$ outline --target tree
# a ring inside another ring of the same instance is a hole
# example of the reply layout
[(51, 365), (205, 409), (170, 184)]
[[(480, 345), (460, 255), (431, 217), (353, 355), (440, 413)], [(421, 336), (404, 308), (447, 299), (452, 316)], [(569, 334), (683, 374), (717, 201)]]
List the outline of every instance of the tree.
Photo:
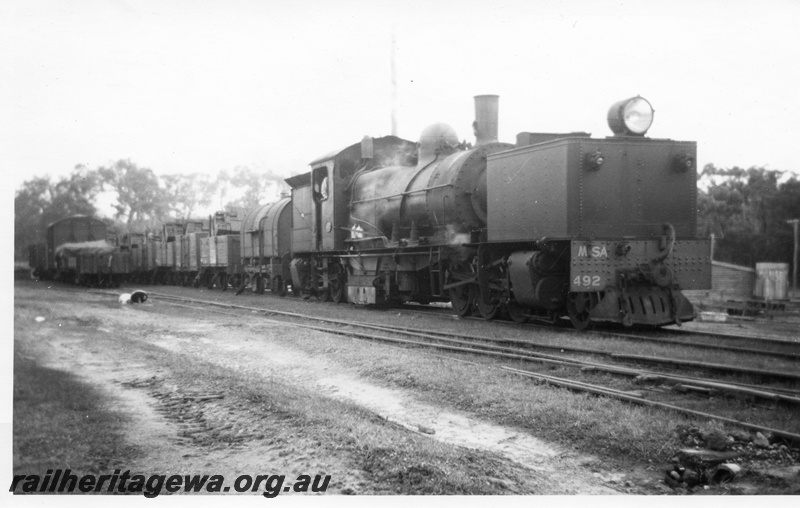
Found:
[(114, 206), (116, 212), (115, 217), (126, 221), (129, 230), (134, 226), (140, 226), (149, 222), (164, 220), (169, 214), (171, 210), (171, 204), (174, 198), (160, 182), (158, 178), (150, 168), (141, 168), (129, 160), (119, 160), (113, 166), (98, 168), (104, 190), (108, 187), (117, 193), (117, 202)]
[[(248, 209), (272, 201), (276, 201), (281, 192), (288, 190), (283, 178), (268, 170), (260, 171), (244, 166), (238, 166), (230, 173), (225, 170), (221, 170), (217, 178), (221, 204), (227, 209), (234, 209), (239, 208)], [(231, 194), (240, 196), (234, 199), (228, 199)]]
[(208, 175), (199, 173), (192, 173), (188, 174), (183, 174), (167, 175), (162, 177), (165, 183), (167, 192), (172, 198), (172, 209), (179, 217), (191, 218), (199, 207), (209, 207), (212, 203), (213, 197), (217, 188), (217, 182)]
[(80, 165), (75, 167), (70, 176), (59, 181), (50, 189), (51, 198), (49, 206), (44, 215), (44, 220), (48, 224), (64, 217), (77, 214), (90, 216), (96, 214), (96, 208), (95, 204), (97, 195), (101, 188), (97, 171), (88, 169), (84, 166)]
[(702, 237), (714, 233), (718, 239), (714, 259), (750, 266), (758, 262), (790, 262), (793, 245), (792, 231), (786, 220), (800, 216), (800, 184), (795, 176), (782, 182), (784, 172), (753, 167), (746, 170), (738, 167), (724, 169), (708, 164), (699, 175), (698, 210), (698, 232)]
[(22, 188), (15, 193), (15, 260), (22, 260), (27, 259), (27, 246), (45, 241), (45, 226), (43, 222), (43, 216), (49, 205), (51, 183), (49, 177), (37, 177), (31, 180), (24, 182)]
[(59, 219), (73, 215), (96, 215), (95, 201), (100, 188), (98, 174), (93, 170), (89, 170), (84, 166), (76, 166), (69, 176), (54, 183), (47, 177), (36, 177), (23, 183), (22, 188), (15, 193), (15, 259), (22, 260), (27, 259), (27, 245), (44, 242), (47, 225)]

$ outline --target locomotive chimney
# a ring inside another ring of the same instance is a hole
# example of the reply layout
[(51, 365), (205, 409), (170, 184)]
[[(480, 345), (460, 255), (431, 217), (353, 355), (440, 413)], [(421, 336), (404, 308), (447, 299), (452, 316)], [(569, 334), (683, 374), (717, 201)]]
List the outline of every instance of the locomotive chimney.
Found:
[(479, 95), (474, 97), (475, 101), (475, 119), (473, 126), (477, 145), (481, 145), (498, 141), (498, 107), (499, 95)]

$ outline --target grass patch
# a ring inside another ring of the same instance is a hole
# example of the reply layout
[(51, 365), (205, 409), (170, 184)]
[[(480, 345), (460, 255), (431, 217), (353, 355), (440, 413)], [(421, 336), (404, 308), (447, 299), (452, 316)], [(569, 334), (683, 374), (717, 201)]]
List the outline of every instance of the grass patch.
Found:
[[(154, 359), (170, 373), (169, 382), (197, 390), (202, 383), (204, 389), (226, 391), (225, 406), (239, 408), (247, 417), (262, 420), (260, 432), (272, 441), (285, 442), (300, 450), (316, 449), (315, 454), (345, 457), (352, 466), (369, 473), (379, 489), (376, 493), (393, 494), (522, 494), (548, 490), (537, 474), (495, 456), (447, 444), (416, 434), (387, 421), (359, 405), (331, 398), (273, 376), (264, 376), (264, 370), (255, 371), (235, 366), (222, 366), (181, 354), (151, 354), (157, 350), (163, 352), (158, 346), (137, 343), (129, 345)], [(307, 334), (299, 331), (298, 336)]]
[(123, 415), (110, 409), (104, 404), (102, 394), (70, 373), (41, 366), (30, 359), (15, 354), (13, 401), (13, 471), (15, 475), (44, 475), (47, 469), (70, 469), (78, 476), (110, 471), (117, 467), (122, 467), (138, 454), (138, 450), (125, 443), (122, 428), (127, 423)]
[[(676, 425), (690, 421), (700, 429), (720, 428), (719, 423), (693, 419), (658, 409), (636, 406), (615, 400), (543, 385), (496, 369), (497, 363), (480, 358), (469, 358), (475, 365), (432, 356), (424, 350), (404, 349), (357, 341), (349, 341), (317, 335), (312, 341), (293, 340), (293, 344), (312, 355), (327, 348), (331, 342), (336, 343), (336, 360), (384, 386), (412, 389), (432, 404), (452, 407), (503, 424), (529, 430), (535, 435), (569, 447), (611, 458), (641, 461), (664, 461), (682, 445), (674, 431)], [(522, 369), (531, 367), (524, 363), (503, 362)], [(558, 368), (544, 369), (556, 376), (560, 375)]]

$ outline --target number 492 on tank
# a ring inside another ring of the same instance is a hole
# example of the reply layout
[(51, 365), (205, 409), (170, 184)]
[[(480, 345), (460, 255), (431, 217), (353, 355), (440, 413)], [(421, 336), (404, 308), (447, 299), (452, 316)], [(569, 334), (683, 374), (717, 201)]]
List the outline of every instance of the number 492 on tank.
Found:
[(572, 282), (573, 286), (580, 287), (600, 287), (601, 283), (601, 277), (597, 275), (579, 275), (574, 278)]

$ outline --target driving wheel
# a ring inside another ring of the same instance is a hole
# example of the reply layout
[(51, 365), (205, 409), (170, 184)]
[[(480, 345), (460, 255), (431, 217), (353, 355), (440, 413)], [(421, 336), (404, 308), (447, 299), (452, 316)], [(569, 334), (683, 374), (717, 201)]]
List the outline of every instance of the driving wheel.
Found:
[(285, 297), (287, 293), (286, 285), (284, 281), (281, 276), (274, 276), (272, 280), (272, 288), (271, 286), (272, 291), (276, 293), (280, 297)]
[(581, 331), (586, 329), (590, 322), (589, 316), (592, 306), (591, 293), (580, 293), (574, 292), (569, 294), (567, 305), (568, 316), (571, 322), (576, 329)]
[(476, 291), (475, 299), (479, 313), (486, 320), (492, 320), (496, 318), (501, 310), (501, 306), (500, 302), (496, 301), (492, 301), (489, 303), (485, 303), (482, 298), (478, 291)]
[(331, 299), (334, 303), (342, 303), (346, 301), (346, 272), (343, 266), (338, 263), (334, 263), (329, 268), (329, 288)]
[(450, 294), (450, 300), (453, 307), (459, 316), (465, 317), (471, 315), (473, 304), (473, 296), (474, 292), (471, 284), (464, 284), (459, 286), (454, 287), (449, 290)]

